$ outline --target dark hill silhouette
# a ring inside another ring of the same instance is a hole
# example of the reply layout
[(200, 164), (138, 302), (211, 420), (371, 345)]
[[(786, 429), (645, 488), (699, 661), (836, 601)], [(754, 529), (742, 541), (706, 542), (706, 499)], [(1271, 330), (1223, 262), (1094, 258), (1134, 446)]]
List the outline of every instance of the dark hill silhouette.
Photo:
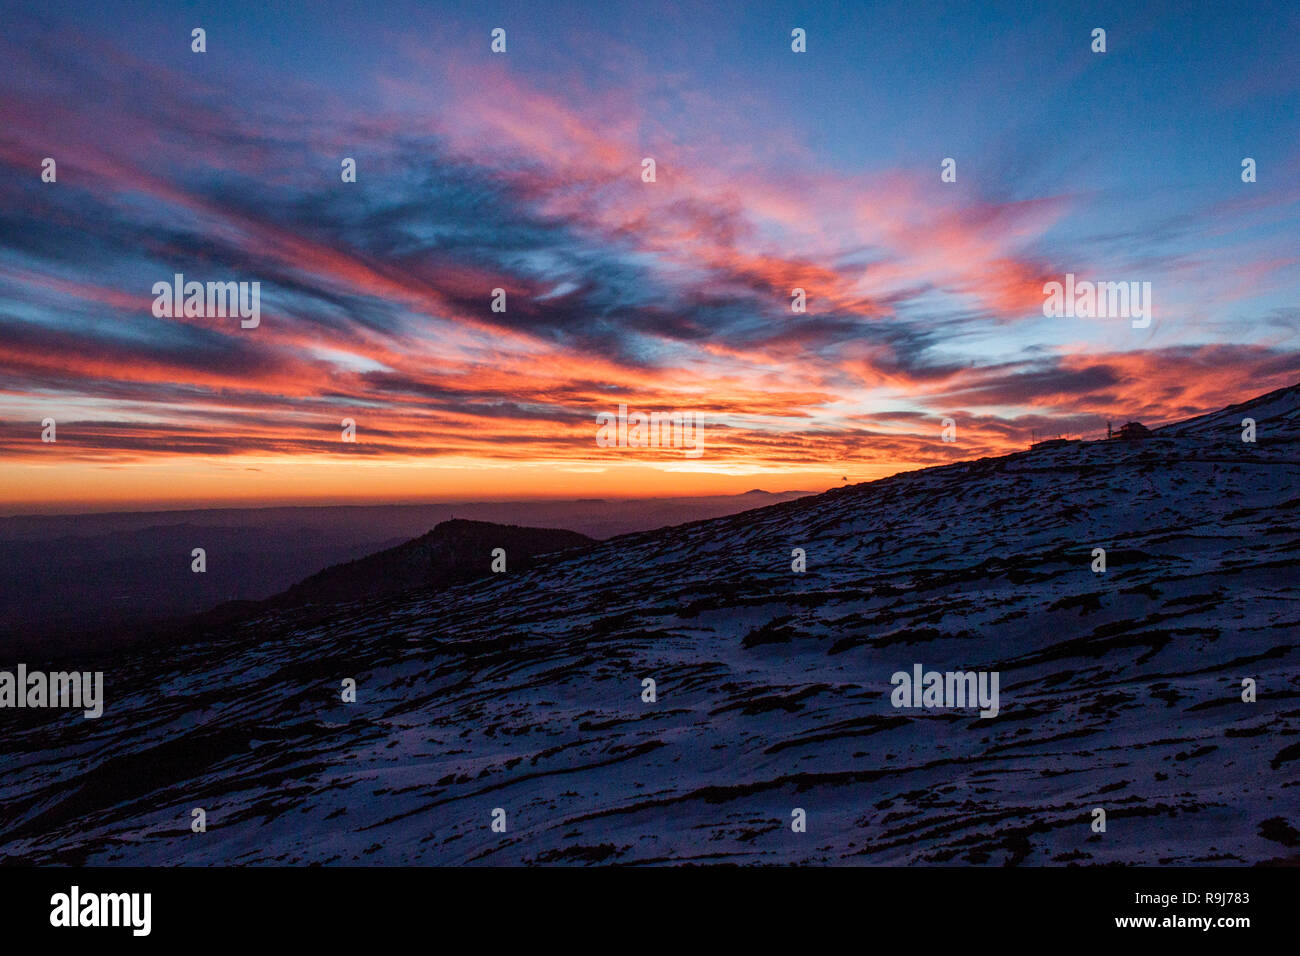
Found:
[(330, 566), (257, 605), (265, 609), (280, 609), (316, 604), (330, 604), (389, 596), (422, 587), (434, 591), (491, 574), (491, 552), (498, 547), (505, 550), (508, 570), (524, 570), (534, 565), (539, 556), (594, 544), (595, 540), (575, 531), (526, 527), (463, 519), (445, 520), (423, 536), (356, 560)]
[(64, 639), (61, 643), (65, 650), (100, 653), (138, 643), (168, 643), (201, 640), (225, 629), (270, 613), (307, 613), (312, 620), (326, 621), (335, 606), (359, 602), (380, 602), (387, 598), (429, 596), (447, 588), (491, 575), (491, 550), (505, 548), (508, 571), (523, 571), (535, 566), (542, 556), (597, 544), (597, 540), (569, 530), (525, 527), (464, 519), (448, 519), (422, 536), (357, 559), (332, 565), (265, 599), (227, 601), (195, 614), (102, 629), (79, 641)]

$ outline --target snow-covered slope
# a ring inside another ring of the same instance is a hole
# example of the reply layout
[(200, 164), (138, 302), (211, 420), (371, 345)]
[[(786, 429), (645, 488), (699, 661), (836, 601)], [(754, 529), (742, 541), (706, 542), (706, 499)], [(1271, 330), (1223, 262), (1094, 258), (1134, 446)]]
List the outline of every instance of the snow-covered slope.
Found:
[[(1, 711), (0, 857), (102, 863), (518, 863), (522, 862), (959, 863), (1258, 862), (1300, 853), (1300, 386), (1159, 431), (1150, 441), (1076, 444), (914, 472), (725, 518), (612, 539), (571, 555), (441, 593), (272, 615), (197, 645), (136, 650), (107, 670), (104, 718)], [(895, 709), (890, 675), (919, 663), (932, 670), (999, 672), (1000, 714), (983, 720), (974, 709)], [(358, 702), (340, 702), (340, 681), (357, 679)], [(193, 807), (207, 810), (208, 832), (190, 832)], [(1257, 418), (1258, 442), (1241, 441), (1244, 416)], [(1242, 702), (1242, 678), (1257, 681), (1258, 701)], [(792, 572), (792, 549), (806, 549), (807, 572)], [(1107, 811), (1106, 833), (1092, 832), (1093, 808)], [(642, 702), (642, 679), (657, 682), (657, 702)], [(794, 809), (807, 811), (807, 833), (791, 830)], [(1091, 570), (1096, 547), (1106, 548), (1106, 573)], [(506, 833), (491, 829), (493, 809), (505, 810)]]

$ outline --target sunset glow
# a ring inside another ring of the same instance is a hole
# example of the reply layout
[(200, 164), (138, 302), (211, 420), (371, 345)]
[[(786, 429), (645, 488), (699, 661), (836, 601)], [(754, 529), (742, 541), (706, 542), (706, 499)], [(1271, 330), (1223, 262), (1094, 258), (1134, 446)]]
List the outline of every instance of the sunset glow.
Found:
[[(1046, 435), (1099, 436), (1110, 418), (1158, 423), (1195, 415), (1298, 380), (1300, 151), (1277, 105), (1295, 102), (1295, 74), (1267, 91), (1241, 86), (1235, 65), (1268, 51), (1233, 49), (1148, 63), (1161, 106), (1182, 116), (1157, 160), (1135, 170), (1122, 144), (1165, 133), (1160, 118), (1106, 112), (1132, 78), (1108, 69), (1116, 58), (1158, 58), (1154, 36), (1119, 36), (1106, 64), (1044, 32), (1035, 46), (976, 23), (916, 31), (915, 47), (872, 48), (870, 19), (852, 5), (804, 17), (824, 59), (855, 62), (851, 79), (788, 54), (787, 27), (687, 6), (655, 18), (556, 7), (541, 23), (524, 6), (492, 12), (513, 30), (508, 55), (488, 53), (486, 20), (434, 5), (388, 6), (356, 42), (347, 26), (356, 6), (238, 33), (235, 11), (204, 13), (212, 50), (198, 58), (186, 46), (191, 14), (165, 10), (113, 30), (71, 29), (106, 12), (73, 3), (6, 24), (0, 97), (0, 499), (9, 511), (340, 501), (713, 494), (828, 488), (929, 464), (1005, 453)], [(1043, 284), (1067, 274), (1152, 283), (1155, 318), (1142, 330), (1120, 320), (1044, 318)], [(671, 448), (599, 448), (596, 417), (623, 404), (641, 411), (696, 411), (706, 419), (704, 453), (694, 460)], [(260, 282), (261, 324), (248, 329), (233, 317), (155, 317), (151, 287), (173, 278)], [(934, 68), (895, 81), (897, 64), (923, 49)], [(1244, 154), (1268, 172), (1250, 185), (1237, 176)], [(1027, 143), (1044, 126), (1063, 129), (1059, 144)], [(940, 160), (957, 157), (957, 182), (940, 182)], [(41, 182), (42, 158), (57, 159), (57, 183)], [(957, 422), (958, 442), (939, 441), (943, 418)], [(340, 162), (356, 159), (356, 183), (341, 181)], [(807, 312), (791, 311), (793, 289), (805, 289)], [(655, 159), (656, 181), (642, 181), (643, 158)], [(57, 422), (57, 442), (42, 441), (45, 419)], [(493, 289), (505, 290), (506, 311), (492, 311)], [(42, 35), (79, 55), (53, 56)], [(355, 421), (356, 442), (341, 440), (344, 419)]]

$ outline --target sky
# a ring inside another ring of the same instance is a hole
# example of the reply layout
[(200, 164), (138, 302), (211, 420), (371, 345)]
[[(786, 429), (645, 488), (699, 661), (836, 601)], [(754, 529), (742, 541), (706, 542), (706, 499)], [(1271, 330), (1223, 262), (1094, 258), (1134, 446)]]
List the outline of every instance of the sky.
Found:
[[(0, 513), (261, 504), (717, 494), (831, 487), (933, 464), (1021, 450), (1036, 437), (1104, 435), (1107, 421), (1173, 422), (1300, 381), (1300, 5), (1292, 3), (699, 3), (0, 3)], [(1151, 320), (1044, 315), (1045, 283), (1077, 279), (1150, 283)], [(260, 324), (245, 329), (237, 316), (156, 316), (154, 283), (185, 280), (260, 283)], [(627, 410), (700, 415), (702, 450), (599, 445), (597, 416)], [(791, 50), (793, 29), (806, 31), (806, 53)], [(191, 50), (193, 28), (205, 30), (206, 52)], [(491, 50), (493, 29), (505, 29), (505, 53)], [(1106, 52), (1092, 51), (1094, 28), (1106, 30)], [(343, 182), (343, 159), (356, 160), (356, 182)]]

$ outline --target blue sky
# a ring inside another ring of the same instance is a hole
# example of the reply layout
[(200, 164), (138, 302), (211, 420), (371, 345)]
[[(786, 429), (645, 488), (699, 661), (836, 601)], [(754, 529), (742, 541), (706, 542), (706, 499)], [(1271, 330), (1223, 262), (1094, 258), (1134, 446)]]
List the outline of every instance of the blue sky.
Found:
[[(7, 4), (0, 82), (8, 121), (0, 132), (0, 440), (13, 463), (0, 477), (0, 496), (54, 507), (90, 484), (125, 502), (175, 494), (179, 475), (207, 501), (227, 487), (237, 497), (338, 494), (334, 468), (345, 454), (357, 495), (388, 500), (427, 486), (451, 495), (472, 471), (479, 490), (678, 493), (824, 483), (1018, 447), (1034, 432), (1096, 433), (1112, 415), (1167, 422), (1300, 379), (1300, 274), (1297, 5), (1281, 4), (941, 4), (293, 3), (73, 4)], [(670, 454), (612, 457), (593, 445), (594, 416), (618, 404), (699, 410), (714, 423), (712, 454), (689, 464)], [(153, 316), (150, 288), (174, 275), (261, 282), (266, 319), (253, 335), (230, 322)], [(1043, 316), (1044, 284), (1064, 277), (1151, 283), (1152, 324)], [(56, 459), (38, 436), (47, 413), (65, 423)], [(362, 415), (358, 447), (338, 448), (338, 420)], [(244, 475), (271, 462), (285, 480), (260, 492)], [(959, 450), (935, 441), (943, 417), (965, 424)], [(511, 308), (498, 314), (486, 306), (494, 287), (509, 290)], [(358, 182), (340, 182), (342, 157), (358, 160)], [(489, 51), (492, 28), (507, 29), (507, 53)], [(45, 156), (59, 160), (57, 183), (40, 181)], [(807, 53), (790, 51), (792, 28), (807, 30)], [(207, 30), (207, 52), (190, 51), (194, 26)], [(794, 287), (807, 290), (807, 312), (790, 311)], [(1091, 52), (1093, 27), (1106, 29), (1106, 53)], [(1242, 158), (1256, 160), (1258, 181), (1242, 182)], [(943, 158), (956, 159), (956, 182), (940, 181)], [(659, 164), (655, 183), (641, 180), (643, 157)]]

